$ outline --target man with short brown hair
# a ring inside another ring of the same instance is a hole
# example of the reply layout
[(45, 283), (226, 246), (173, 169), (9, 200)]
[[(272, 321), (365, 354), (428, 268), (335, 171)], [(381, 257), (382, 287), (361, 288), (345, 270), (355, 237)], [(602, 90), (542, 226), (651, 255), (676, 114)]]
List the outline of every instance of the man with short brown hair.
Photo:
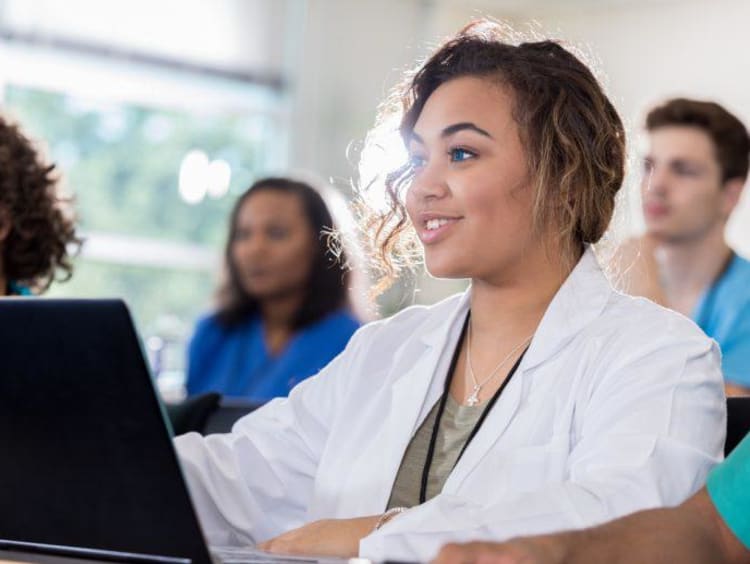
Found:
[(628, 293), (645, 296), (690, 317), (711, 337), (719, 343), (723, 357), (722, 365), (728, 394), (750, 394), (750, 262), (740, 256), (727, 244), (724, 234), (727, 222), (738, 203), (748, 174), (750, 136), (740, 120), (716, 103), (684, 99), (672, 99), (650, 111), (645, 122), (651, 147), (644, 159), (642, 187), (643, 207), (647, 231), (643, 237), (624, 244), (619, 259), (625, 271), (621, 286)]

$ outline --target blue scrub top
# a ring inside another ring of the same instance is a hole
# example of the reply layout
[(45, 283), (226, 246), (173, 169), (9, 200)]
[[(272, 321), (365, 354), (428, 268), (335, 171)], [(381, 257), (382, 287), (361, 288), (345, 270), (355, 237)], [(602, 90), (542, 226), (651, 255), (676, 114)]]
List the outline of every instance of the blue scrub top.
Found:
[(708, 288), (701, 297), (691, 315), (693, 319), (707, 335), (717, 341), (722, 351), (722, 367), (725, 380), (731, 383), (750, 388), (750, 261), (735, 254), (724, 272), (717, 281)]
[(352, 335), (361, 324), (346, 310), (339, 310), (298, 331), (278, 355), (271, 355), (266, 347), (261, 319), (257, 315), (229, 329), (218, 323), (215, 314), (204, 318), (198, 323), (188, 351), (188, 372), (186, 386), (189, 395), (211, 391), (215, 391), (227, 396), (239, 397), (260, 402), (287, 395), (297, 383), (315, 374), (343, 350)]

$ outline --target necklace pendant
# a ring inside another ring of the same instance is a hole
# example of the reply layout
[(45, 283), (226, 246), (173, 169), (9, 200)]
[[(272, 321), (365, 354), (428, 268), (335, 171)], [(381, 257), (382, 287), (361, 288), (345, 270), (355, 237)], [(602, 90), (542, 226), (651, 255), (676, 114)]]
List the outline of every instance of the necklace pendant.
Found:
[(476, 406), (479, 402), (478, 394), (480, 390), (480, 386), (474, 386), (474, 388), (472, 392), (468, 398), (467, 397), (466, 404), (468, 406)]

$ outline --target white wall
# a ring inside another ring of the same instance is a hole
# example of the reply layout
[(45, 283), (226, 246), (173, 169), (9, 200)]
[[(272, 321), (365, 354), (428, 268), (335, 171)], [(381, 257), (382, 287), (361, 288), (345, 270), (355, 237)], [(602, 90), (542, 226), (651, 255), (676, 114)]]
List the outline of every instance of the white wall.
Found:
[(413, 63), (418, 55), (424, 52), (424, 22), (429, 16), (430, 8), (421, 0), (385, 0), (371, 1), (331, 0), (308, 0), (301, 55), (292, 75), (295, 101), (291, 145), (291, 161), (293, 166), (314, 170), (323, 176), (333, 178), (339, 186), (346, 185), (355, 174), (358, 145), (374, 122), (377, 106), (405, 68)]

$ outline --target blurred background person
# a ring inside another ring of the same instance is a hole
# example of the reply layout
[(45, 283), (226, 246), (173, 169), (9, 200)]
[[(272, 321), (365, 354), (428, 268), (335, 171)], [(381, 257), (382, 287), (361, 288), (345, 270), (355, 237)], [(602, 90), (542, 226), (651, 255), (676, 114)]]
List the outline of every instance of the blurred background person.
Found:
[(329, 362), (343, 349), (360, 323), (350, 311), (348, 293), (350, 276), (344, 251), (335, 249), (330, 240), (334, 227), (331, 214), (319, 192), (307, 183), (284, 178), (265, 178), (252, 185), (238, 200), (231, 215), (229, 235), (225, 252), (227, 279), (220, 291), (218, 311), (199, 321), (189, 347), (187, 389), (189, 395), (209, 391), (260, 401), (286, 395), (297, 383), (314, 374)]
[(4, 117), (0, 117), (0, 295), (6, 296), (39, 294), (45, 292), (55, 279), (66, 280), (70, 278), (73, 268), (68, 248), (81, 242), (76, 236), (74, 222), (66, 207), (66, 201), (58, 195), (59, 177), (55, 165), (47, 161), (30, 140), (23, 134), (18, 125), (11, 123)]
[(646, 233), (643, 237), (628, 241), (621, 251), (621, 266), (625, 273), (622, 282), (623, 289), (631, 293), (644, 296), (691, 317), (707, 334), (719, 343), (723, 357), (722, 365), (728, 395), (750, 394), (750, 262), (733, 250), (725, 239), (726, 224), (739, 202), (748, 173), (750, 136), (740, 120), (717, 103), (678, 98), (669, 101), (649, 112), (646, 121), (650, 147), (643, 163), (643, 177), (641, 186)]

